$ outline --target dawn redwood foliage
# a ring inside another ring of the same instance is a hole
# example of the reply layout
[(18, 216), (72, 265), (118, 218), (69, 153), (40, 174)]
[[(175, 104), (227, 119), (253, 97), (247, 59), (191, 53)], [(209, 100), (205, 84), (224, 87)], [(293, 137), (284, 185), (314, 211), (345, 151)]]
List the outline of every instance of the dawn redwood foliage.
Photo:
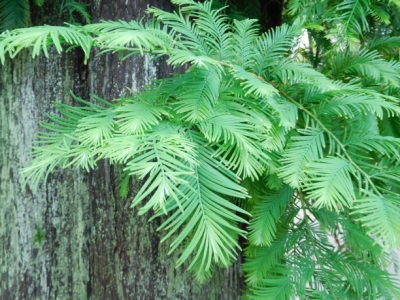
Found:
[(149, 22), (106, 21), (87, 25), (43, 26), (5, 31), (0, 36), (0, 61), (16, 56), (21, 49), (30, 48), (34, 57), (52, 46), (60, 53), (65, 45), (82, 48), (88, 60), (92, 48), (121, 53), (121, 59), (135, 55), (167, 56), (172, 67), (187, 67), (185, 73), (157, 80), (138, 93), (132, 92), (118, 99), (102, 99), (95, 95), (96, 103), (75, 97), (80, 106), (54, 103), (60, 115), (51, 115), (33, 150), (32, 162), (22, 171), (34, 188), (57, 167), (96, 168), (97, 160), (106, 159), (124, 169), (119, 186), (122, 194), (127, 195), (131, 179), (142, 180), (142, 186), (132, 200), (132, 206), (139, 206), (139, 213), (154, 212), (154, 217), (167, 216), (161, 227), (172, 251), (180, 251), (179, 265), (188, 260), (199, 281), (211, 276), (214, 265), (229, 266), (240, 251), (238, 236), (245, 238), (243, 268), (246, 277), (247, 295), (250, 299), (366, 299), (392, 299), (400, 296), (398, 282), (386, 271), (395, 259), (391, 251), (400, 245), (400, 108), (399, 104), (400, 66), (398, 52), (400, 46), (398, 1), (288, 1), (284, 16), (288, 23), (260, 34), (257, 20), (247, 18), (233, 7), (227, 8), (220, 3), (173, 0), (179, 9), (173, 13), (154, 8), (147, 9), (152, 18)]

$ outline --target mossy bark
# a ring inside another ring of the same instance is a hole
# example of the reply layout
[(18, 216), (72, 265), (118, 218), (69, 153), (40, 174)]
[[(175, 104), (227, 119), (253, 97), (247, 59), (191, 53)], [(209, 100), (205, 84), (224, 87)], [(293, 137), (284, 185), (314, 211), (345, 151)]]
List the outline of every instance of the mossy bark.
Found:
[[(212, 280), (202, 285), (196, 282), (185, 266), (174, 268), (178, 253), (168, 255), (169, 247), (168, 242), (160, 244), (161, 234), (155, 231), (160, 221), (148, 222), (149, 216), (138, 216), (129, 206), (129, 200), (119, 198), (115, 180), (117, 173), (106, 161), (100, 162), (97, 169), (88, 173), (81, 170), (70, 169), (58, 170), (34, 193), (28, 186), (24, 187), (20, 169), (28, 165), (30, 148), (39, 130), (39, 121), (46, 121), (46, 114), (53, 112), (52, 101), (74, 104), (70, 91), (89, 100), (90, 92), (111, 101), (128, 91), (126, 87), (139, 90), (154, 77), (167, 75), (169, 71), (164, 62), (150, 63), (149, 57), (135, 58), (120, 62), (116, 55), (93, 56), (85, 66), (80, 51), (76, 50), (65, 54), (50, 53), (49, 59), (42, 57), (32, 60), (29, 52), (24, 52), (0, 67), (0, 299), (236, 299), (240, 298), (241, 281), (240, 268), (236, 265), (227, 270), (217, 269)], [(170, 8), (169, 1), (105, 1), (93, 0), (90, 7), (95, 22), (101, 19), (136, 19), (142, 17), (147, 6), (156, 6), (166, 9)]]

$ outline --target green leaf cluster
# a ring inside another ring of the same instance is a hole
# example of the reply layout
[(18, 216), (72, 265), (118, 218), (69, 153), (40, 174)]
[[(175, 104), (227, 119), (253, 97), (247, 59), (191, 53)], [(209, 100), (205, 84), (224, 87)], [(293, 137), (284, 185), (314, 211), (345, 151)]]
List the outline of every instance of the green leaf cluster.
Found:
[[(400, 243), (400, 153), (399, 59), (396, 53), (399, 41), (394, 27), (389, 26), (391, 12), (386, 8), (397, 4), (384, 1), (289, 1), (286, 14), (295, 20), (260, 35), (256, 20), (227, 18), (221, 6), (213, 7), (211, 2), (198, 3), (191, 0), (173, 0), (180, 8), (173, 13), (154, 8), (147, 10), (154, 16), (150, 22), (105, 21), (97, 24), (59, 27), (45, 26), (7, 32), (0, 37), (0, 58), (3, 63), (7, 55), (14, 57), (22, 48), (32, 48), (33, 57), (53, 44), (60, 53), (65, 45), (82, 47), (87, 58), (93, 46), (106, 52), (118, 52), (123, 59), (136, 54), (168, 57), (168, 63), (175, 67), (189, 66), (184, 73), (155, 81), (139, 93), (110, 101), (93, 96), (101, 105), (76, 98), (82, 105), (74, 106), (56, 103), (59, 114), (49, 116), (51, 123), (44, 123), (30, 164), (23, 172), (34, 188), (57, 167), (95, 168), (98, 161), (104, 159), (124, 168), (124, 176), (134, 176), (144, 183), (132, 201), (132, 206), (138, 206), (140, 215), (152, 210), (155, 217), (167, 214), (167, 219), (159, 228), (165, 232), (165, 240), (171, 239), (171, 251), (181, 251), (178, 265), (189, 259), (189, 267), (201, 281), (210, 276), (215, 265), (229, 267), (244, 246), (247, 295), (250, 299), (356, 299), (393, 299), (399, 296), (398, 283), (387, 270), (392, 258), (390, 254)], [(301, 38), (308, 37), (308, 48), (299, 46)], [(239, 245), (238, 236), (248, 239), (244, 245)], [(124, 179), (123, 189), (125, 194), (128, 180)]]
[[(31, 6), (41, 7), (45, 4), (46, 0), (36, 0), (32, 1), (26, 0), (0, 0), (0, 32), (20, 28), (28, 27), (31, 22)], [(58, 14), (61, 20), (71, 23), (75, 22), (77, 15), (84, 19), (86, 23), (91, 23), (91, 17), (87, 9), (87, 5), (80, 3), (75, 0), (56, 0), (51, 2), (51, 3)]]

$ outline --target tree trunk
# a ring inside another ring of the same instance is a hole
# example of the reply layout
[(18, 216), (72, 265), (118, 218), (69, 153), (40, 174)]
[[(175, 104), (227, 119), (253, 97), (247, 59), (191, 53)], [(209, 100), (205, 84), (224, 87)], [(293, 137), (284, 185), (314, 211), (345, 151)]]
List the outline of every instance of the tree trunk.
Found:
[[(239, 299), (242, 286), (240, 266), (235, 265), (227, 270), (218, 269), (211, 280), (202, 286), (196, 282), (186, 266), (174, 268), (178, 253), (168, 256), (169, 246), (168, 241), (160, 245), (161, 234), (155, 231), (161, 221), (148, 222), (149, 216), (138, 216), (135, 211), (130, 209), (130, 201), (119, 198), (115, 180), (117, 173), (106, 161), (99, 163), (98, 169), (89, 173), (74, 169), (56, 170), (37, 192), (32, 192), (28, 186), (24, 187), (20, 169), (28, 165), (30, 148), (39, 130), (39, 121), (46, 121), (46, 114), (53, 111), (51, 101), (73, 104), (70, 91), (89, 100), (89, 92), (111, 101), (127, 92), (126, 86), (138, 91), (154, 77), (167, 74), (169, 70), (163, 62), (149, 63), (149, 57), (135, 58), (120, 62), (116, 55), (93, 56), (88, 64), (84, 66), (81, 51), (75, 50), (63, 55), (51, 53), (49, 58), (42, 57), (32, 60), (29, 52), (23, 52), (13, 60), (8, 59), (5, 65), (0, 67), (0, 293), (1, 299), (215, 299)], [(169, 1), (109, 1), (93, 0), (90, 7), (94, 22), (103, 19), (137, 19), (143, 17), (145, 9), (150, 5), (170, 9)], [(33, 22), (37, 24), (45, 17), (49, 19), (49, 7), (44, 15)]]

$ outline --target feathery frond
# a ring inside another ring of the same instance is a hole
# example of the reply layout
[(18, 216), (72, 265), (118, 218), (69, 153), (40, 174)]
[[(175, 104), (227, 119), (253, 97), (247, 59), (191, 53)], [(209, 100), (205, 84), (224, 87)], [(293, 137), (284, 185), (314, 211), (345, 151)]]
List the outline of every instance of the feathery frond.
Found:
[(276, 81), (281, 82), (285, 85), (294, 85), (300, 83), (308, 83), (320, 87), (322, 91), (326, 90), (337, 89), (337, 87), (322, 74), (313, 69), (308, 64), (298, 62), (294, 62), (290, 59), (283, 59), (276, 67), (275, 71), (271, 75)]
[(256, 96), (266, 98), (273, 95), (273, 94), (277, 94), (277, 90), (273, 86), (267, 82), (261, 77), (257, 77), (257, 76), (247, 71), (241, 67), (236, 65), (232, 65), (230, 69), (235, 79), (241, 80), (240, 84), (246, 92), (245, 96), (246, 95), (252, 93)]
[(231, 45), (230, 40), (230, 27), (227, 22), (228, 20), (226, 16), (219, 12), (224, 8), (216, 9), (212, 9), (212, 2), (195, 2), (191, 0), (173, 0), (172, 2), (181, 6), (181, 11), (188, 14), (188, 16), (194, 18), (201, 37), (211, 46), (217, 56), (218, 59), (223, 60), (226, 54), (230, 52)]
[(28, 0), (2, 0), (0, 3), (0, 33), (6, 30), (10, 30), (27, 26), (30, 21), (30, 17), (29, 2)]
[(352, 38), (358, 34), (362, 35), (365, 30), (366, 32), (369, 28), (369, 23), (367, 19), (368, 15), (372, 13), (370, 6), (370, 1), (366, 0), (345, 0), (340, 3), (336, 8), (338, 13), (335, 20), (339, 25), (339, 31), (343, 33), (346, 38)]
[(237, 171), (238, 175), (246, 177), (256, 178), (263, 173), (264, 169), (263, 161), (269, 158), (257, 147), (258, 140), (262, 137), (254, 131), (254, 127), (244, 122), (241, 118), (230, 115), (217, 114), (199, 123), (199, 128), (209, 142), (215, 145), (216, 151), (214, 156), (223, 156), (224, 164)]
[(368, 42), (367, 47), (370, 51), (375, 51), (373, 50), (379, 51), (383, 53), (396, 53), (398, 49), (400, 46), (400, 37), (396, 36), (384, 36), (382, 37), (378, 37), (373, 39)]
[(251, 221), (249, 228), (249, 240), (253, 245), (262, 246), (270, 246), (276, 234), (276, 224), (283, 213), (286, 207), (293, 197), (294, 191), (289, 186), (285, 186), (276, 192), (272, 191), (257, 202), (251, 213), (254, 217)]
[(338, 157), (327, 157), (319, 161), (310, 163), (309, 169), (306, 172), (308, 177), (306, 185), (304, 189), (309, 199), (315, 200), (315, 207), (325, 207), (329, 209), (338, 210), (342, 208), (343, 206), (350, 207), (355, 197), (354, 188), (350, 177), (351, 173), (355, 172), (354, 167), (347, 161)]
[[(167, 197), (173, 198), (177, 202), (178, 206), (181, 206), (179, 198), (186, 196), (179, 190), (178, 186), (188, 184), (186, 177), (193, 174), (193, 166), (197, 165), (196, 156), (195, 145), (185, 138), (183, 133), (178, 130), (182, 128), (175, 126), (167, 126), (167, 128), (161, 131), (153, 127), (154, 133), (141, 137), (136, 145), (136, 149), (130, 153), (133, 158), (127, 164), (125, 171), (129, 172), (129, 175), (135, 175), (142, 179), (146, 178), (145, 182), (134, 198), (132, 203), (132, 207), (137, 205), (147, 197), (151, 195), (146, 204), (139, 209), (139, 214), (143, 214), (152, 208), (156, 211), (161, 209), (165, 212), (165, 202)], [(165, 126), (163, 123), (158, 126)]]
[(178, 89), (177, 100), (174, 104), (176, 112), (183, 115), (183, 119), (192, 122), (200, 121), (212, 115), (213, 109), (218, 99), (219, 89), (221, 78), (217, 69), (210, 66), (210, 68), (196, 68), (182, 75), (178, 76), (174, 82), (174, 86)]
[(264, 34), (257, 40), (256, 48), (256, 58), (255, 56), (256, 64), (254, 68), (257, 75), (262, 76), (266, 70), (267, 71), (269, 67), (277, 65), (284, 56), (288, 54), (295, 43), (295, 39), (300, 33), (301, 24), (299, 20), (290, 26), (285, 24), (270, 31)]
[(237, 64), (245, 69), (253, 65), (256, 53), (254, 47), (256, 39), (258, 36), (258, 29), (256, 24), (256, 20), (250, 20), (246, 19), (241, 21), (234, 20), (234, 24), (233, 31), (234, 29), (233, 38), (233, 50), (238, 60)]
[[(235, 222), (245, 222), (245, 220), (234, 213), (248, 213), (223, 198), (227, 195), (239, 198), (247, 198), (247, 192), (236, 183), (238, 179), (234, 174), (212, 157), (212, 151), (204, 147), (199, 147), (197, 159), (198, 165), (193, 168), (193, 175), (188, 175), (184, 178), (188, 184), (179, 184), (179, 202), (170, 198), (166, 208), (168, 212), (174, 211), (160, 228), (168, 230), (164, 240), (170, 237), (179, 229), (179, 234), (171, 245), (171, 252), (184, 242), (189, 235), (190, 241), (178, 261), (178, 266), (194, 254), (189, 269), (195, 269), (198, 279), (204, 279), (211, 270), (211, 262), (227, 266), (234, 257), (238, 248), (237, 235), (243, 235), (244, 231), (235, 226)], [(191, 131), (188, 138), (198, 145), (203, 145), (206, 141), (198, 133)], [(215, 168), (216, 164), (220, 166)]]
[(389, 61), (384, 60), (376, 51), (361, 50), (357, 53), (336, 54), (332, 60), (332, 72), (336, 78), (347, 76), (370, 77), (376, 82), (381, 82), (388, 83), (395, 86), (399, 86), (400, 72), (400, 63), (393, 60)]
[(367, 192), (367, 197), (358, 199), (355, 202), (352, 214), (355, 214), (361, 223), (368, 228), (368, 233), (382, 243), (386, 247), (390, 249), (399, 245), (400, 227), (398, 221), (400, 217), (399, 197), (389, 196), (378, 196)]
[(385, 114), (391, 116), (396, 116), (400, 115), (400, 109), (398, 104), (398, 100), (392, 97), (380, 94), (364, 89), (342, 89), (338, 91), (328, 92), (319, 95), (313, 99), (309, 100), (319, 104), (318, 110), (318, 114), (323, 115), (329, 115), (334, 114), (339, 117), (353, 118), (360, 113), (365, 114), (368, 112), (374, 113), (378, 118), (382, 119)]
[(5, 36), (0, 42), (0, 60), (3, 64), (5, 59), (5, 54), (9, 54), (11, 58), (15, 57), (20, 51), (26, 48), (31, 48), (33, 58), (39, 55), (42, 50), (47, 58), (48, 56), (48, 46), (53, 45), (57, 51), (59, 53), (63, 51), (62, 44), (81, 47), (85, 54), (85, 59), (88, 59), (92, 45), (92, 37), (80, 27), (68, 25), (68, 27), (62, 26), (51, 26), (45, 25), (43, 26), (33, 27), (22, 29), (17, 29), (5, 35)]
[(121, 20), (117, 21), (102, 21), (102, 23), (86, 25), (85, 30), (96, 35), (94, 42), (102, 49), (106, 49), (111, 51), (124, 50), (137, 50), (142, 56), (145, 50), (152, 52), (162, 51), (162, 53), (167, 53), (167, 48), (171, 47), (171, 42), (169, 35), (161, 27), (159, 22), (154, 21), (150, 23), (143, 24), (142, 22), (137, 22), (133, 20), (129, 22)]
[(299, 131), (300, 135), (292, 137), (281, 160), (282, 166), (279, 170), (279, 174), (287, 184), (294, 188), (301, 186), (301, 184), (305, 183), (307, 166), (312, 162), (318, 160), (324, 156), (325, 140), (323, 130), (316, 128), (310, 128)]
[(121, 132), (121, 133), (125, 135), (138, 134), (144, 134), (146, 130), (150, 130), (152, 126), (157, 125), (161, 121), (163, 116), (169, 116), (169, 112), (162, 107), (154, 106), (150, 104), (137, 101), (131, 101), (127, 100), (130, 102), (126, 102), (122, 105), (115, 108), (115, 112), (118, 113), (118, 117), (116, 119), (116, 124)]
[[(84, 107), (74, 107), (59, 103), (53, 104), (62, 115), (62, 117), (54, 115), (48, 117), (56, 124), (41, 123), (42, 127), (53, 132), (43, 132), (39, 133), (39, 141), (41, 145), (33, 147), (34, 151), (32, 157), (31, 165), (22, 170), (27, 182), (31, 180), (33, 189), (37, 189), (41, 178), (47, 179), (49, 175), (57, 166), (66, 167), (73, 164), (78, 167), (82, 167), (88, 170), (95, 167), (94, 156), (87, 147), (78, 143), (78, 139), (75, 133), (78, 128), (80, 121), (84, 119), (97, 114), (99, 110), (105, 109), (92, 103)], [(84, 100), (75, 97), (76, 100), (86, 103)]]

